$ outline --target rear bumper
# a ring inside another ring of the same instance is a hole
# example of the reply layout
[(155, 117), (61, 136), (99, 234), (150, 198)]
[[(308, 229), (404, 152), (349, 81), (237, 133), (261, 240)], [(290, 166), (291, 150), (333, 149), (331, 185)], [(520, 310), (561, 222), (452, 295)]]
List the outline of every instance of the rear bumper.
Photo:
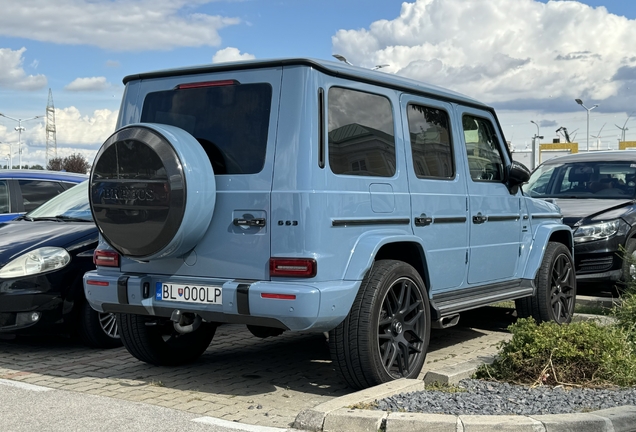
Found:
[[(340, 281), (313, 283), (298, 281), (261, 281), (223, 280), (200, 278), (181, 278), (175, 279), (158, 275), (99, 274), (96, 270), (84, 274), (84, 286), (86, 298), (91, 306), (97, 311), (135, 314), (169, 318), (174, 310), (195, 313), (208, 322), (237, 323), (275, 327), (295, 331), (327, 331), (337, 326), (347, 315), (360, 285), (361, 281)], [(190, 303), (160, 300), (155, 297), (155, 287), (158, 282), (196, 285), (219, 286), (222, 291), (222, 304), (212, 304)], [(262, 293), (294, 295), (293, 299), (262, 298)]]

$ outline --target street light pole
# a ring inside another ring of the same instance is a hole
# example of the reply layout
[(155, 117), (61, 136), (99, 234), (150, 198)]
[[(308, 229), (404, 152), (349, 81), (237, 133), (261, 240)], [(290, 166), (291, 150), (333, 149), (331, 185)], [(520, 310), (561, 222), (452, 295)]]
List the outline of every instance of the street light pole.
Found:
[(537, 132), (534, 137), (533, 135), (532, 148), (532, 164), (531, 169), (534, 170), (536, 163), (536, 140), (539, 139), (544, 139), (542, 138), (544, 137), (539, 135), (540, 129), (539, 131), (539, 126), (535, 121), (531, 120), (531, 123), (535, 124), (537, 128)]
[(587, 113), (587, 124), (586, 147), (586, 151), (589, 151), (589, 119), (590, 111), (594, 109), (600, 105), (596, 104), (594, 105), (590, 108), (588, 108), (584, 105), (582, 100), (578, 98), (574, 100), (585, 109)]
[[(14, 118), (1, 113), (0, 112), (0, 116), (13, 120), (18, 122), (18, 126), (14, 128), (18, 132), (19, 136), (18, 144), (19, 162), (19, 169), (22, 166), (21, 161), (21, 156), (22, 152), (21, 145), (21, 133), (26, 129), (20, 125), (21, 123), (43, 117), (44, 116), (36, 116), (31, 118), (25, 119)], [(12, 147), (10, 152), (12, 156)], [(12, 157), (11, 158), (11, 166), (12, 164)], [(11, 167), (10, 169), (12, 169), (12, 165)]]

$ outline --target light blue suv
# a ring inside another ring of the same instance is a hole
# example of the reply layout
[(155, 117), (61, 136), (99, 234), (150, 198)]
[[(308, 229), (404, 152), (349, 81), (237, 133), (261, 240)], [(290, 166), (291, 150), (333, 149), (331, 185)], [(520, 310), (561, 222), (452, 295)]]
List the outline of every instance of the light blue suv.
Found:
[(173, 365), (193, 360), (205, 351), (221, 323), (243, 323), (257, 337), (277, 336), (285, 330), (327, 332), (334, 365), (353, 388), (364, 388), (401, 377), (416, 378), (425, 360), (431, 328), (456, 325), (460, 312), (504, 300), (517, 300), (518, 315), (569, 323), (576, 295), (571, 232), (554, 204), (524, 196), (519, 186), (530, 178), (526, 168), (512, 160), (493, 108), (465, 96), (397, 76), (321, 60), (285, 59), (231, 63), (129, 75), (116, 131), (103, 145), (94, 162), (90, 182), (90, 205), (102, 238), (94, 257), (98, 269), (84, 275), (85, 296), (97, 311), (118, 313), (122, 341), (132, 355), (150, 364)]

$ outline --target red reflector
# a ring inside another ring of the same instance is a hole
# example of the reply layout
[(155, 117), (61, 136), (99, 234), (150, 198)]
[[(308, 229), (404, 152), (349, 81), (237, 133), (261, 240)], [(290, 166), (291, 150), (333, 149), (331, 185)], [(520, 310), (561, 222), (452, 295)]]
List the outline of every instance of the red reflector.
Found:
[(93, 257), (93, 261), (96, 266), (119, 267), (119, 255), (117, 252), (108, 250), (95, 250)]
[(188, 89), (208, 87), (224, 86), (235, 85), (239, 84), (239, 82), (235, 80), (221, 80), (217, 81), (211, 81), (205, 82), (189, 83), (181, 84), (177, 85), (176, 89)]
[(87, 280), (86, 283), (88, 285), (104, 286), (108, 286), (109, 284), (109, 282), (105, 281), (91, 280)]
[(289, 277), (304, 277), (308, 278), (316, 276), (317, 271), (317, 262), (313, 259), (279, 258), (270, 258), (270, 276)]
[(294, 300), (296, 299), (296, 295), (285, 294), (267, 293), (261, 293), (261, 297), (265, 299), (277, 299), (290, 300)]

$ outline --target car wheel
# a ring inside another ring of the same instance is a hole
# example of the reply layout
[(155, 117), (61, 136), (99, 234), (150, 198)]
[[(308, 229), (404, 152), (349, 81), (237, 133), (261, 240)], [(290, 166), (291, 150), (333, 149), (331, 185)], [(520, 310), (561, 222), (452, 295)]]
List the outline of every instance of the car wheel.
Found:
[(351, 309), (344, 321), (329, 333), (329, 346), (333, 361), (345, 381), (353, 388), (362, 389), (400, 378), (417, 378), (424, 363), (430, 336), (430, 312), (428, 298), (424, 283), (419, 274), (413, 267), (401, 261), (389, 260), (380, 260), (375, 263), (364, 279)]
[(199, 327), (190, 333), (183, 334), (176, 331), (171, 320), (128, 314), (117, 314), (122, 342), (128, 351), (135, 357), (144, 362), (160, 366), (172, 366), (187, 363), (199, 357), (208, 348), (215, 334), (217, 324), (207, 323), (201, 323)]
[(632, 238), (627, 241), (625, 246), (625, 250), (623, 254), (623, 260), (621, 278), (621, 282), (625, 285), (636, 280), (636, 239)]
[(183, 129), (167, 125), (145, 123), (126, 126), (118, 130), (105, 141), (96, 156), (90, 180), (89, 199), (93, 216), (103, 238), (122, 255), (136, 260), (148, 260), (180, 256), (192, 249), (206, 232), (212, 218), (215, 203), (216, 189), (214, 174), (210, 160), (198, 141)]
[(574, 310), (576, 295), (576, 280), (573, 260), (569, 249), (561, 243), (549, 242), (535, 280), (536, 291), (534, 296), (516, 300), (517, 316), (521, 318), (532, 317), (539, 323), (549, 321), (553, 321), (561, 324), (571, 322)]
[(81, 307), (79, 319), (79, 333), (81, 338), (84, 343), (92, 347), (99, 348), (115, 348), (123, 346), (119, 333), (115, 314), (111, 313), (104, 313), (98, 312), (91, 308), (87, 302), (83, 302)]

